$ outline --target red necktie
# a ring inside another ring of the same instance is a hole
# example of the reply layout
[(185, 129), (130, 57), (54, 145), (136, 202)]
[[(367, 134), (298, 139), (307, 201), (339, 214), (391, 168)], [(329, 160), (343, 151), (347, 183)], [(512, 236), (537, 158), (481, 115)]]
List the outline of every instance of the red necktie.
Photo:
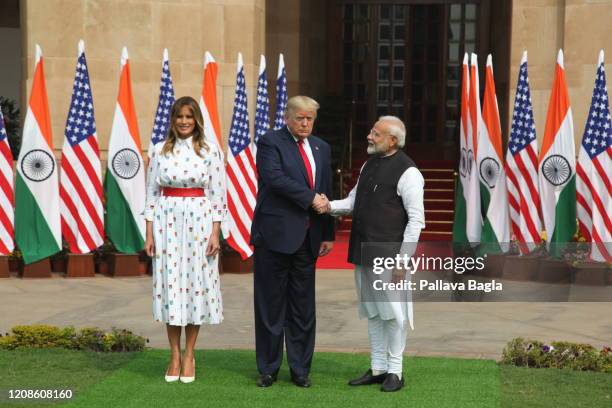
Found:
[(305, 166), (307, 175), (308, 177), (308, 182), (311, 189), (314, 189), (314, 184), (311, 164), (307, 156), (304, 146), (304, 141), (300, 139), (299, 141), (298, 139), (298, 145), (299, 151)]

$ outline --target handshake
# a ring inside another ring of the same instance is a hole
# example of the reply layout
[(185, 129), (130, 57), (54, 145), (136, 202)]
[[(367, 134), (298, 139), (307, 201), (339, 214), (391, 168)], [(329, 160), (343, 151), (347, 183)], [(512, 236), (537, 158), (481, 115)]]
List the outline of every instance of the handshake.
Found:
[(319, 194), (316, 194), (314, 199), (312, 203), (312, 207), (318, 214), (322, 214), (329, 213), (331, 210), (330, 202), (326, 195), (322, 193), (317, 193)]

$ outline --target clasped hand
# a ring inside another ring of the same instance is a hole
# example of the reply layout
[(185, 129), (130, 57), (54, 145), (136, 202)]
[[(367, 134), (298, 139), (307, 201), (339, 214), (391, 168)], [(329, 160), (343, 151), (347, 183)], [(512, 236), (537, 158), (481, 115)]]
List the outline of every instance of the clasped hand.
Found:
[(313, 209), (319, 214), (323, 214), (327, 213), (331, 211), (331, 208), (329, 200), (326, 196), (325, 194), (319, 193), (320, 194), (316, 194), (312, 204)]

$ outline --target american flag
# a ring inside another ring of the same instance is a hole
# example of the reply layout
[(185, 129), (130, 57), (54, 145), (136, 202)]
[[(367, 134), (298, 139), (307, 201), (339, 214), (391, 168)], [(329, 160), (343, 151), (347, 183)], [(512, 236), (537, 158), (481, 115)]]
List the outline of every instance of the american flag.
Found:
[(612, 262), (612, 223), (611, 219), (612, 209), (612, 188), (610, 180), (612, 165), (612, 122), (610, 114), (604, 67), (604, 55), (602, 50), (600, 54), (591, 104), (580, 149), (576, 171), (577, 175), (576, 193), (577, 197), (577, 214), (580, 231), (585, 238), (594, 244), (592, 248), (591, 257), (596, 260)]
[(511, 226), (522, 252), (526, 253), (534, 249), (534, 244), (542, 242), (540, 233), (542, 229), (540, 203), (538, 185), (538, 152), (535, 127), (529, 85), (527, 63), (527, 53), (524, 52), (521, 62), (515, 99), (511, 130), (506, 158), (506, 170)]
[(60, 207), (62, 234), (69, 246), (70, 252), (75, 253), (88, 253), (104, 243), (103, 207), (102, 202), (103, 193), (101, 179), (101, 168), (94, 116), (93, 103), (83, 41), (79, 43), (79, 53), (70, 107), (64, 133), (65, 137), (62, 152), (60, 186)]
[(284, 62), (283, 54), (279, 54), (279, 62), (276, 86), (276, 106), (274, 126), (274, 130), (277, 130), (283, 127), (285, 124), (284, 114), (286, 109), (288, 96), (287, 91), (287, 80)]
[(232, 122), (228, 141), (229, 151), (227, 165), (227, 180), (228, 206), (230, 214), (228, 244), (238, 252), (244, 260), (252, 255), (253, 250), (249, 243), (250, 239), (250, 233), (257, 192), (257, 180), (255, 170), (255, 162), (251, 145), (247, 104), (247, 97), (243, 62), (242, 55), (238, 54), (236, 86)]
[(161, 80), (160, 81), (160, 93), (156, 113), (155, 115), (151, 141), (148, 152), (150, 158), (155, 145), (165, 140), (169, 127), (169, 123), (171, 108), (175, 100), (173, 85), (169, 65), (168, 50), (164, 48), (163, 56)]
[(266, 66), (265, 57), (261, 54), (257, 90), (257, 96), (255, 120), (255, 134), (254, 143), (256, 144), (261, 136), (262, 136), (270, 129), (269, 118), (269, 109), (268, 84), (266, 76)]
[(14, 247), (14, 212), (13, 159), (9, 144), (3, 116), (0, 108), (0, 254), (7, 255), (13, 251)]

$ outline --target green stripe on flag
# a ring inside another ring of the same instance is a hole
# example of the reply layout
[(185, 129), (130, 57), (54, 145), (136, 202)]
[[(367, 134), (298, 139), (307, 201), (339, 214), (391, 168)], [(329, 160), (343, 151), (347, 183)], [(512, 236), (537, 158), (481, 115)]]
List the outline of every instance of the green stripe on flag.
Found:
[(483, 226), (481, 238), (481, 243), (476, 253), (480, 255), (487, 254), (498, 254), (503, 252), (499, 244), (499, 240), (495, 233), (490, 222), (487, 218)]
[(488, 187), (484, 184), (481, 182), (479, 183), (480, 189), (481, 211), (483, 221), (485, 219), (486, 219), (489, 206), (490, 202), (490, 198), (491, 194)]
[(460, 178), (456, 178), (456, 185), (455, 210), (454, 216), (453, 231), (452, 239), (454, 243), (469, 244), (466, 232), (466, 204), (465, 199), (463, 193), (463, 186), (461, 182)]
[(575, 175), (573, 175), (561, 192), (558, 199), (555, 210), (555, 228), (551, 238), (549, 237), (550, 242), (549, 255), (560, 258), (562, 250), (567, 246), (567, 243), (572, 241), (573, 237), (577, 230), (576, 217), (576, 184)]
[(133, 216), (130, 208), (122, 193), (120, 188), (110, 171), (106, 171), (104, 185), (106, 196), (105, 229), (106, 234), (112, 242), (117, 250), (123, 253), (135, 253), (144, 249), (144, 241), (141, 235), (136, 221)]
[(15, 238), (18, 246), (22, 254), (25, 264), (29, 264), (46, 258), (60, 251), (56, 241), (50, 229), (46, 220), (29, 188), (22, 178), (21, 174), (17, 173), (15, 191), (16, 195), (15, 218)]
[(484, 222), (481, 235), (480, 245), (476, 253), (480, 256), (486, 253), (489, 254), (497, 254), (502, 252), (499, 244), (499, 240), (493, 229), (490, 221), (487, 217), (491, 193), (487, 186), (480, 182), (481, 210)]

